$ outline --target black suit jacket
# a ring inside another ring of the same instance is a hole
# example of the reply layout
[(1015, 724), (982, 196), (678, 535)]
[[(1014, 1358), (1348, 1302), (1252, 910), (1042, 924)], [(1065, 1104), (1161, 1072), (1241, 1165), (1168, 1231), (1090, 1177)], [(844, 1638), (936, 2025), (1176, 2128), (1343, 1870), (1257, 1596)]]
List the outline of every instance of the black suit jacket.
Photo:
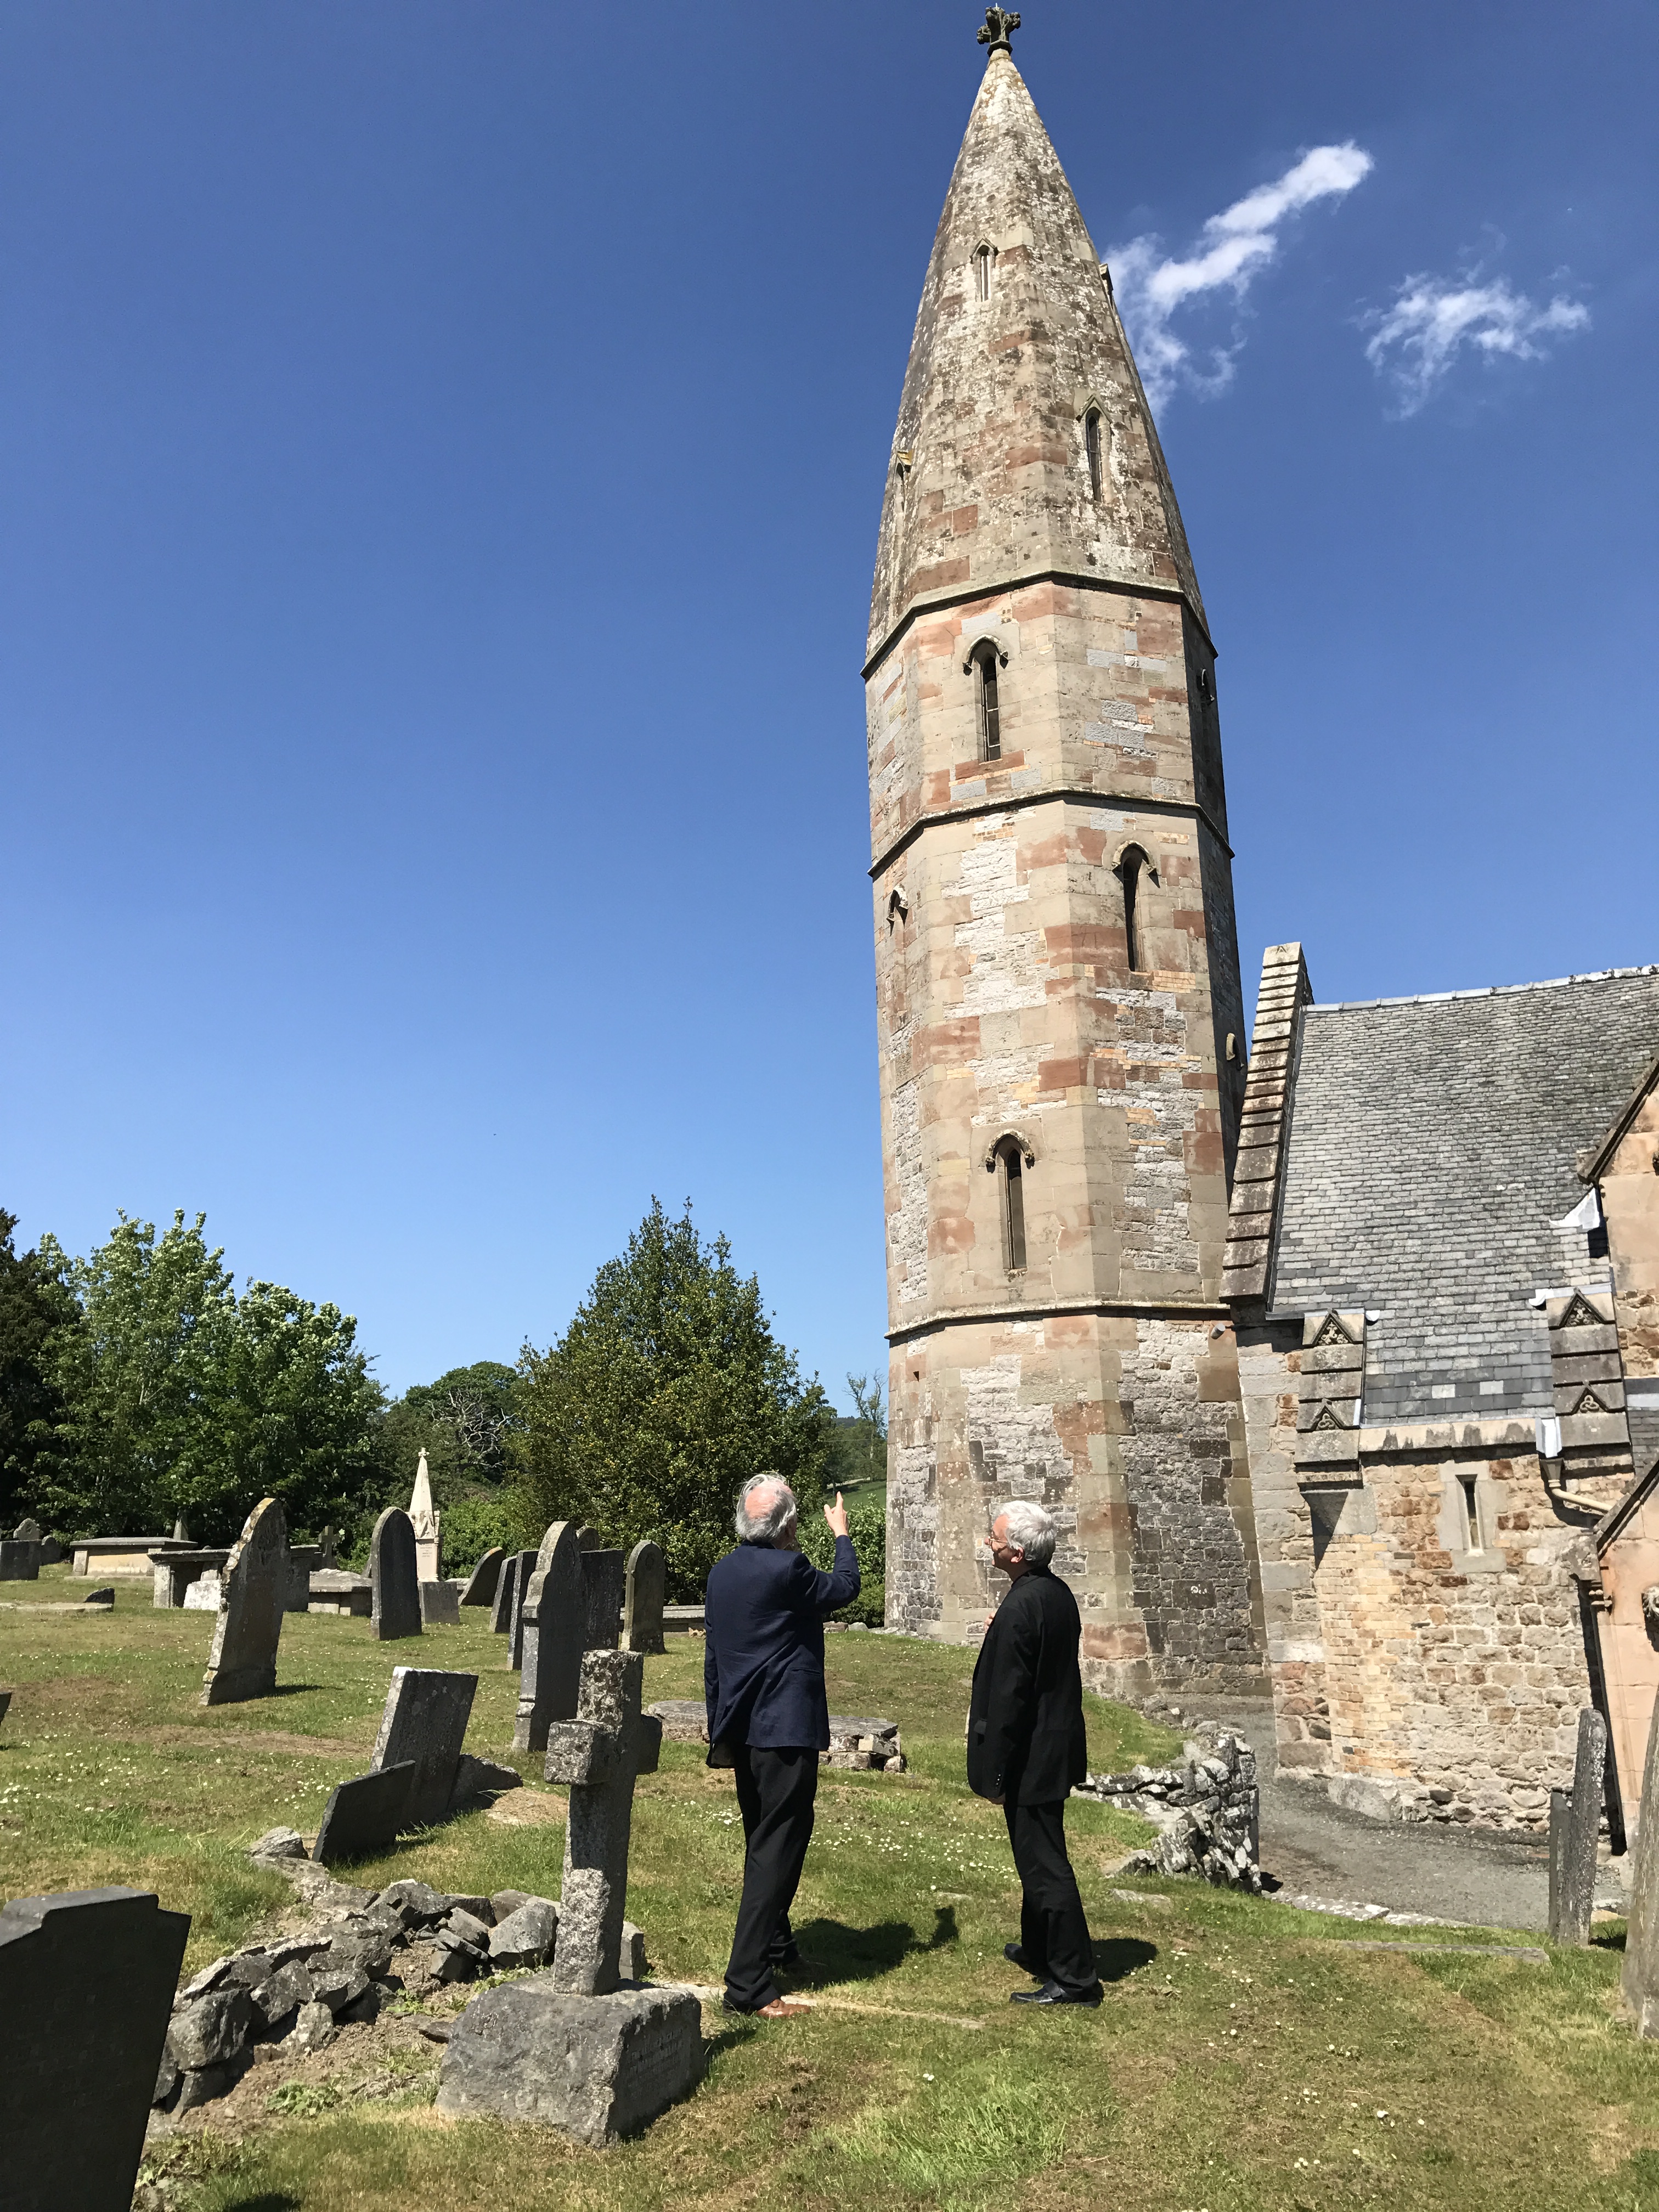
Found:
[(861, 1580), (853, 1542), (845, 1536), (836, 1539), (833, 1571), (822, 1574), (802, 1553), (746, 1540), (714, 1565), (706, 1589), (705, 1686), (710, 1746), (726, 1742), (764, 1748), (828, 1749), (830, 1740), (824, 1672), (823, 1617), (858, 1595)]
[(970, 1706), (967, 1760), (969, 1785), (980, 1796), (1027, 1806), (1062, 1800), (1086, 1775), (1086, 1741), (1079, 1662), (1080, 1618), (1071, 1589), (1045, 1568), (1030, 1568), (1012, 1584), (986, 1633), (975, 1666)]

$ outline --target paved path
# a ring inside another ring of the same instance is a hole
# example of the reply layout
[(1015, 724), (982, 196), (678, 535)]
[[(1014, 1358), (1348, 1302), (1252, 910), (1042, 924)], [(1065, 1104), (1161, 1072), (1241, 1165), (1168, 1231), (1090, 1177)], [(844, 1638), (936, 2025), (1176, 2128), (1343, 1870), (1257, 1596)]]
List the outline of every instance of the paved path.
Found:
[(1242, 1734), (1257, 1752), (1261, 1794), (1261, 1865), (1284, 1888), (1481, 1925), (1535, 1930), (1547, 1926), (1547, 1850), (1543, 1841), (1521, 1840), (1436, 1824), (1393, 1826), (1373, 1821), (1332, 1804), (1321, 1783), (1285, 1782), (1276, 1773), (1271, 1711), (1266, 1705), (1194, 1706), (1182, 1707), (1186, 1722), (1212, 1717)]

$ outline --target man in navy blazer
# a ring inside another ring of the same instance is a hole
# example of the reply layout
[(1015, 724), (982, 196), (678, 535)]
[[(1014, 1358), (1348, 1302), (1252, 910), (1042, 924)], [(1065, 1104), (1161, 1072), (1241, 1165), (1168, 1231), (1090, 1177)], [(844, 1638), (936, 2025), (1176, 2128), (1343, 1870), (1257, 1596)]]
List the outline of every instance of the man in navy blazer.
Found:
[(823, 1513), (836, 1540), (833, 1570), (823, 1574), (799, 1551), (797, 1502), (781, 1476), (769, 1473), (751, 1477), (739, 1495), (734, 1520), (739, 1545), (712, 1570), (706, 1592), (705, 1680), (710, 1765), (732, 1765), (745, 1836), (744, 1887), (726, 1983), (726, 2008), (775, 2017), (805, 2009), (784, 2002), (773, 1972), (799, 1959), (788, 1918), (812, 1829), (820, 1753), (830, 1747), (822, 1621), (860, 1591), (860, 1576), (841, 1494)]

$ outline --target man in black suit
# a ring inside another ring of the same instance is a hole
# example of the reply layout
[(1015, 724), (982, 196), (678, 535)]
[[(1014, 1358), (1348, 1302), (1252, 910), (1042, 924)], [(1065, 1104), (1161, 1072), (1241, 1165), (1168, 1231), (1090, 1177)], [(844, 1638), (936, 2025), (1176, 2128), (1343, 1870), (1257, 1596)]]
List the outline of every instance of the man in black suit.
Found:
[(726, 2008), (778, 2017), (806, 2009), (782, 1999), (773, 1970), (799, 1960), (788, 1917), (812, 1829), (820, 1753), (830, 1744), (824, 1672), (823, 1618), (857, 1595), (861, 1580), (842, 1497), (823, 1510), (836, 1540), (832, 1572), (819, 1572), (799, 1549), (796, 1500), (781, 1475), (765, 1473), (746, 1482), (738, 1501), (735, 1522), (739, 1546), (713, 1568), (706, 1591), (705, 1677), (710, 1765), (733, 1765), (746, 1842), (743, 1892), (726, 1982)]
[(991, 1526), (992, 1557), (1012, 1586), (988, 1622), (974, 1674), (968, 1747), (968, 1779), (974, 1792), (1003, 1807), (1023, 1893), (1020, 1943), (1006, 1946), (1006, 1955), (1036, 1978), (1037, 1988), (1012, 1994), (1015, 2003), (1098, 2005), (1102, 1995), (1089, 1931), (1064, 1837), (1065, 1799), (1086, 1774), (1086, 1742), (1079, 1663), (1080, 1619), (1073, 1592), (1048, 1570), (1057, 1535), (1054, 1519), (1041, 1505), (1016, 1500), (998, 1512)]

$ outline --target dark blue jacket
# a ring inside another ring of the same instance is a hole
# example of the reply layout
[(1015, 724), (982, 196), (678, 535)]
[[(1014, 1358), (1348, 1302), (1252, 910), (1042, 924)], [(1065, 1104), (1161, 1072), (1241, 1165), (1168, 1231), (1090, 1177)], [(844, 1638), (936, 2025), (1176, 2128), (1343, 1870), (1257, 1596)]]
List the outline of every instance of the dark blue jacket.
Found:
[(830, 1741), (824, 1673), (823, 1618), (858, 1595), (860, 1574), (850, 1537), (836, 1538), (833, 1571), (822, 1574), (802, 1553), (746, 1540), (714, 1566), (706, 1591), (705, 1683), (710, 1745), (744, 1742), (756, 1748), (828, 1748)]

